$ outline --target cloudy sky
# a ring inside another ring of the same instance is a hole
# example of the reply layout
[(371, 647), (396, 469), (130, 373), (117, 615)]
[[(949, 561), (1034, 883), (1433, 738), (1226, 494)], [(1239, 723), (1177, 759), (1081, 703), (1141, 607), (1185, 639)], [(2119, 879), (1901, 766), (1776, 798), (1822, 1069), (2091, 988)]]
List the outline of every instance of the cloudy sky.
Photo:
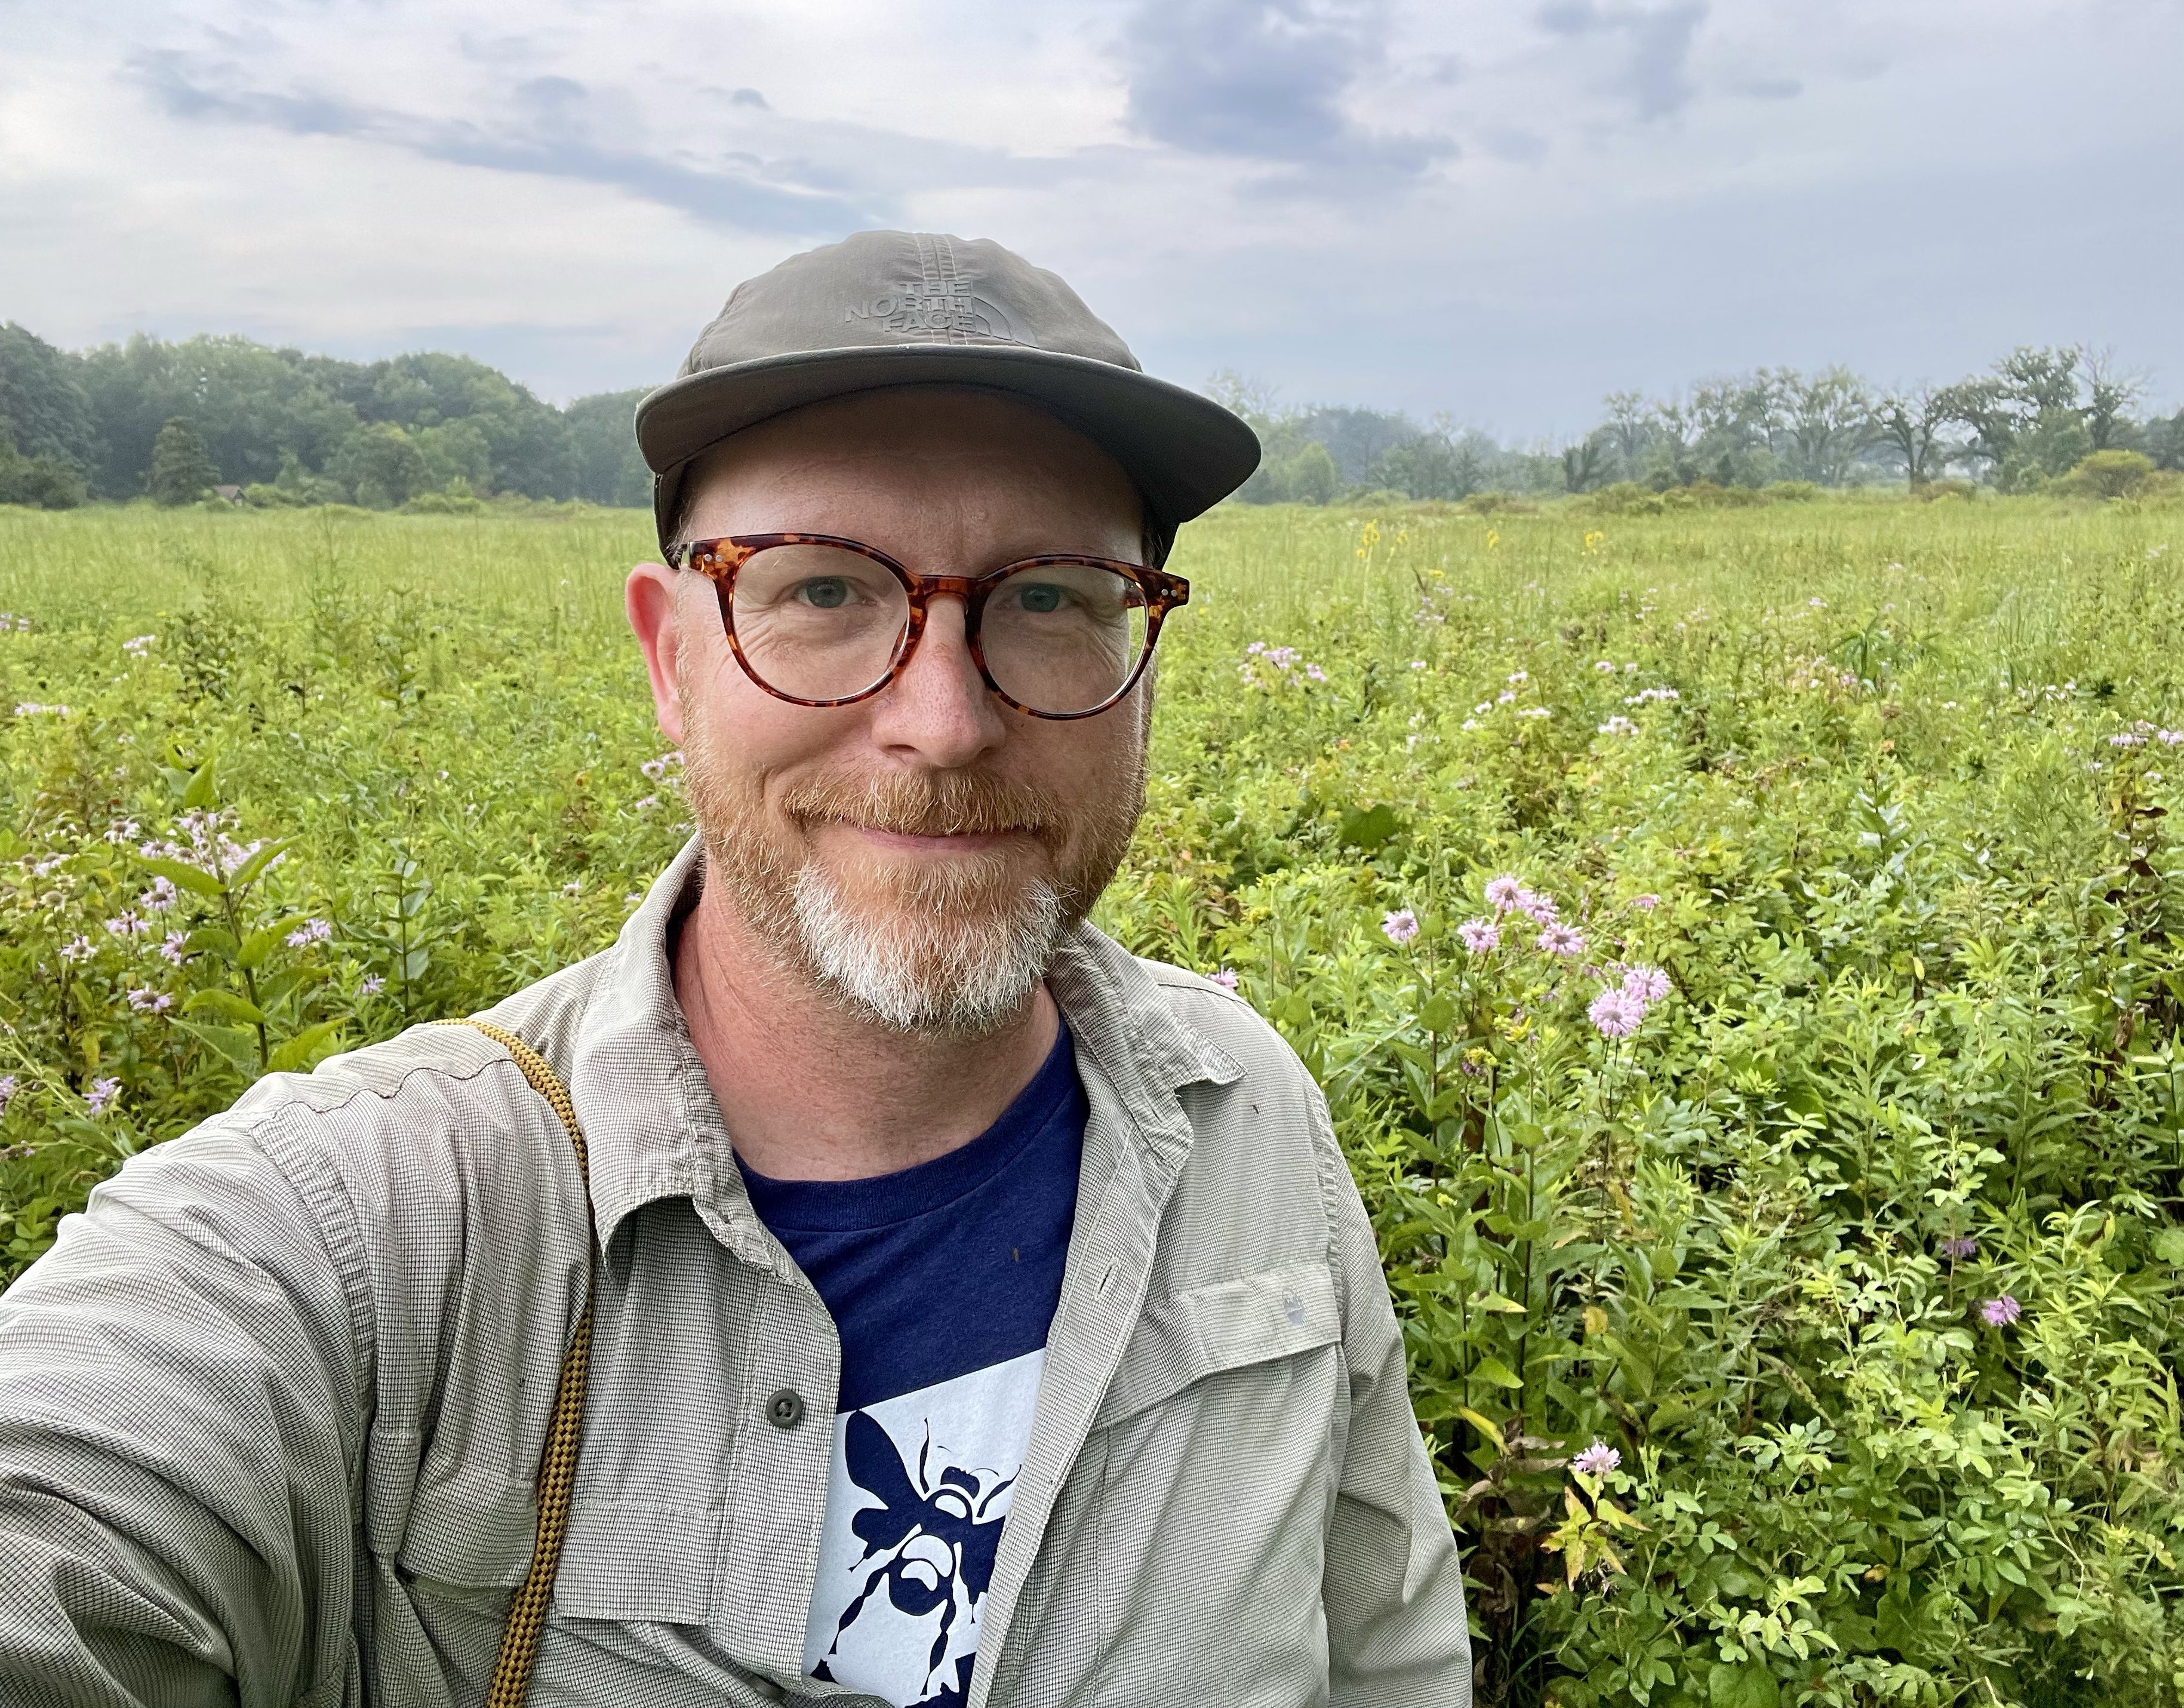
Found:
[(1581, 430), (1608, 389), (1666, 390), (1710, 372), (1846, 361), (1883, 382), (1953, 378), (2026, 341), (2110, 345), (2169, 407), (2184, 395), (2184, 4), (2169, 0), (115, 0), (98, 8), (0, 0), (0, 314), (70, 347), (127, 334), (233, 332), (356, 357), (427, 346), (476, 354), (554, 399), (663, 379), (733, 282), (796, 250), (871, 226), (993, 237), (1066, 275), (1158, 373), (1193, 384), (1229, 367), (1278, 388), (1284, 399), (1396, 406), (1524, 436)]

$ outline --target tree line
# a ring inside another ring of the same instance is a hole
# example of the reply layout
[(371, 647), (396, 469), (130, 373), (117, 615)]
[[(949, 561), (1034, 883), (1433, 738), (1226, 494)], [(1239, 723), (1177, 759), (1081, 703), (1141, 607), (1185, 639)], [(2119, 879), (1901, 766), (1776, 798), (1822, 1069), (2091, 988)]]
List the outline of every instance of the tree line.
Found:
[(1915, 488), (1962, 477), (2014, 493), (2037, 490), (2092, 461), (2094, 475), (2127, 478), (2137, 470), (2184, 469), (2184, 408), (2168, 416), (2140, 415), (2147, 386), (2107, 354), (2079, 346), (2021, 347), (1984, 372), (1948, 384), (1882, 390), (1842, 366), (1808, 373), (1775, 368), (1703, 382), (1668, 399), (1626, 391), (1607, 394), (1600, 422), (1573, 442), (1513, 447), (1442, 415), (1424, 427), (1403, 414), (1342, 406), (1283, 407), (1270, 389), (1228, 371), (1214, 376), (1206, 389), (1251, 421), (1267, 447), (1264, 462), (1239, 496), (1248, 502), (1353, 500), (1371, 494), (1453, 500), (1490, 490), (1534, 494), (1591, 493), (1626, 483), (1658, 491), (1702, 485), (1752, 488), (1791, 481), (1826, 488), (1898, 481)]
[(648, 503), (649, 477), (632, 440), (631, 416), (642, 388), (581, 398), (558, 410), (488, 365), (461, 356), (423, 352), (363, 363), (268, 347), (239, 337), (199, 336), (172, 343), (141, 335), (81, 352), (64, 351), (14, 322), (0, 325), (0, 500), (63, 508), (94, 500), (192, 502), (224, 486), (239, 500), (265, 505), (347, 502), (382, 508), (423, 503), (459, 507), (494, 494), (635, 506)]
[[(0, 325), (0, 501), (64, 508), (91, 500), (192, 503), (213, 493), (263, 505), (346, 502), (372, 507), (465, 508), (495, 495), (642, 506), (649, 484), (630, 427), (640, 388), (586, 396), (557, 409), (483, 362), (429, 351), (359, 363), (215, 335), (167, 342), (142, 335), (79, 352), (60, 349), (13, 322)], [(1611, 393), (1600, 423), (1571, 443), (1509, 445), (1444, 415), (1423, 426), (1404, 414), (1337, 405), (1284, 406), (1270, 389), (1226, 371), (1206, 389), (1252, 422), (1267, 446), (1264, 462), (1238, 496), (1247, 502), (1355, 500), (1364, 496), (1453, 500), (1491, 490), (1527, 494), (1595, 493), (1611, 487), (1753, 488), (1790, 481), (1824, 487), (1970, 478), (2011, 492), (2035, 490), (2092, 461), (2105, 489), (2148, 469), (2184, 469), (2184, 415), (2142, 415), (2146, 385), (2103, 352), (2057, 345), (2023, 348), (1958, 382), (1883, 391), (1841, 366), (1809, 373), (1776, 368), (1703, 382), (1669, 398)]]

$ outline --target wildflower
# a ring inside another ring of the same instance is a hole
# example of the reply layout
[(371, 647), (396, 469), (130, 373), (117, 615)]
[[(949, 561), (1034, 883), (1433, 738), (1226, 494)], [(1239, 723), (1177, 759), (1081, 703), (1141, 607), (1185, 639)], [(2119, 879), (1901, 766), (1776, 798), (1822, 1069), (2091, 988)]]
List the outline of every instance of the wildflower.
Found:
[(1297, 649), (1285, 645), (1269, 648), (1265, 655), (1268, 660), (1280, 670), (1288, 671), (1293, 667), (1299, 656)]
[(575, 897), (580, 896), (582, 890), (581, 880), (573, 879), (562, 886), (561, 894), (566, 897)]
[(1488, 952), (1498, 947), (1501, 941), (1500, 928), (1493, 922), (1481, 918), (1467, 921), (1458, 927), (1457, 934), (1465, 948), (1474, 954)]
[(639, 800), (635, 803), (632, 810), (638, 812), (646, 812), (656, 808), (660, 803), (657, 795), (648, 795)]
[(59, 952), (64, 962), (79, 963), (88, 959), (93, 952), (93, 946), (87, 936), (80, 934), (71, 937), (61, 948)]
[(1825, 610), (1827, 603), (1824, 599), (1818, 597), (1808, 598), (1808, 604), (1810, 608), (1816, 610)]
[(1625, 1038), (1636, 1031), (1645, 1018), (1646, 1003), (1624, 988), (1610, 987), (1600, 992), (1588, 1007), (1588, 1017), (1603, 1036), (1612, 1039)]
[(151, 886), (138, 897), (138, 906), (148, 912), (164, 912), (170, 909), (178, 899), (178, 891), (171, 880), (163, 875), (155, 877)]
[(1460, 728), (1467, 732), (1474, 732), (1483, 727), (1476, 717), (1465, 719)]
[(1620, 1462), (1619, 1450), (1596, 1440), (1572, 1460), (1572, 1469), (1582, 1475), (1598, 1478), (1618, 1468)]
[(1323, 683), (1328, 679), (1322, 667), (1314, 662), (1305, 667), (1305, 674), (1312, 681)]
[(1517, 695), (1513, 689), (1505, 689), (1496, 696), (1496, 704), (1507, 704), (1516, 701)]
[(310, 918), (288, 934), (285, 941), (290, 947), (301, 948), (328, 940), (332, 935), (332, 927), (329, 922), (320, 918)]
[(1518, 670), (1510, 674), (1507, 678), (1507, 683), (1513, 686), (1523, 684), (1529, 679), (1528, 673), (1523, 670)]
[(132, 909), (125, 909), (120, 914), (104, 922), (106, 931), (118, 936), (131, 936), (142, 935), (151, 929), (148, 922), (145, 920)]
[(373, 996), (382, 993), (385, 985), (385, 979), (381, 975), (375, 974), (365, 976), (359, 986), (360, 996)]
[(84, 1098), (87, 1114), (95, 1118), (101, 1115), (114, 1100), (121, 1087), (118, 1077), (96, 1078)]
[(1583, 954), (1586, 942), (1582, 934), (1572, 927), (1557, 923), (1549, 923), (1543, 927), (1538, 940), (1538, 946), (1542, 952), (1566, 957), (1572, 957)]
[(2145, 738), (2142, 735), (2131, 733), (2122, 733), (2110, 735), (2108, 739), (2109, 745), (2114, 748), (2133, 748), (2145, 745)]
[(1555, 924), (1559, 919), (1558, 907), (1550, 896), (1524, 888), (1515, 899), (1514, 908), (1542, 926)]
[(131, 1009), (136, 1012), (159, 1013), (165, 1012), (173, 1006), (173, 997), (169, 993), (154, 991), (148, 988), (132, 988), (126, 992), (126, 1001)]
[(1603, 659), (1596, 661), (1594, 668), (1602, 673), (1613, 673), (1617, 669), (1616, 664), (1611, 660)]
[(2021, 1314), (2021, 1305), (2014, 1297), (2006, 1293), (1999, 1297), (1987, 1300), (1981, 1307), (1981, 1316), (1988, 1326), (1997, 1327), (2006, 1326), (2017, 1321)]
[(1610, 717), (1607, 721), (1596, 727), (1596, 733), (1613, 735), (1627, 735), (1637, 733), (1638, 726), (1627, 717), (1618, 714)]
[(1937, 1243), (1937, 1254), (1953, 1262), (1970, 1259), (1977, 1255), (1978, 1243), (1975, 1236), (1969, 1235), (1943, 1236)]
[(161, 943), (158, 952), (172, 965), (180, 966), (185, 958), (184, 946), (187, 941), (185, 934), (178, 930), (170, 933)]
[(1233, 992), (1238, 989), (1240, 980), (1236, 971), (1224, 968), (1211, 975), (1211, 981), (1225, 990)]
[(176, 843), (167, 840), (152, 840), (142, 845), (139, 851), (142, 857), (148, 859), (162, 859), (181, 861), (186, 857), (184, 851)]
[(64, 704), (48, 704), (35, 702), (20, 702), (15, 706), (15, 716), (21, 717), (47, 715), (64, 717), (70, 715), (70, 707)]
[(1407, 907), (1389, 913), (1384, 916), (1382, 929), (1390, 941), (1399, 946), (1408, 943), (1418, 935), (1420, 926), (1414, 912)]
[(114, 822), (104, 834), (104, 840), (111, 845), (118, 846), (123, 842), (132, 839), (138, 834), (139, 827), (134, 820), (124, 819)]
[(123, 643), (123, 650), (132, 657), (142, 658), (157, 639), (155, 635), (145, 634), (131, 638)]
[(1409, 668), (1414, 671), (1421, 671), (1429, 668), (1426, 660), (1414, 660), (1410, 662)]
[(1521, 709), (1517, 714), (1519, 717), (1532, 718), (1544, 718), (1552, 715), (1550, 708), (1536, 706)]
[(1266, 642), (1262, 640), (1255, 640), (1248, 645), (1245, 649), (1247, 656), (1255, 656), (1264, 654), (1268, 649)]
[(1660, 968), (1642, 963), (1631, 966), (1624, 972), (1621, 989), (1645, 1004), (1659, 1001), (1669, 992), (1670, 982), (1665, 972)]
[(12, 1073), (0, 1078), (0, 1115), (4, 1115), (6, 1110), (20, 1089), (18, 1076)]
[(2155, 739), (2165, 745), (2175, 746), (2184, 745), (2184, 730), (2162, 728), (2157, 732)]
[(1512, 874), (1503, 874), (1490, 880), (1485, 888), (1485, 899), (1496, 908), (1497, 914), (1505, 914), (1518, 907), (1519, 898), (1530, 893), (1519, 879)]

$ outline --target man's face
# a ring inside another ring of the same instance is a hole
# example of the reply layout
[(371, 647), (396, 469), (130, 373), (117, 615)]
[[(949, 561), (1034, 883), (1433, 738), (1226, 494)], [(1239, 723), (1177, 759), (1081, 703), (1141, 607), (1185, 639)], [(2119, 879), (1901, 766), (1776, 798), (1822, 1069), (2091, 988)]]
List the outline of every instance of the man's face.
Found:
[[(962, 601), (939, 598), (908, 668), (881, 694), (848, 707), (801, 707), (771, 695), (747, 677), (727, 646), (712, 583), (648, 564), (629, 579), (630, 617), (647, 654), (661, 728), (682, 747), (690, 800), (709, 853), (708, 876), (777, 958), (851, 1008), (900, 1030), (978, 1035), (1018, 1014), (1044, 974), (1058, 937), (1087, 912), (1118, 865), (1142, 803), (1147, 684), (1104, 713), (1070, 722), (1034, 718), (1007, 706), (986, 689), (967, 649)], [(883, 550), (916, 573), (974, 576), (1022, 557), (1059, 551), (1142, 561), (1139, 502), (1122, 469), (1090, 443), (1039, 410), (994, 394), (908, 387), (816, 405), (738, 433), (693, 470), (685, 539), (794, 530), (844, 536)]]

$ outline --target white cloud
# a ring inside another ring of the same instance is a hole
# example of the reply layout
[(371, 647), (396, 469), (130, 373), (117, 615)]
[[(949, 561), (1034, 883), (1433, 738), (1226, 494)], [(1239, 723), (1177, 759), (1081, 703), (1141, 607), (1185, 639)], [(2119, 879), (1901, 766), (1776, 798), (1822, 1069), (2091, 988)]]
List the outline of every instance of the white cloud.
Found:
[(2164, 399), (2184, 388), (2184, 321), (2173, 305), (2184, 232), (2168, 170), (2184, 128), (2171, 87), (2184, 22), (2164, 0), (2020, 0), (2010, 7), (1819, 0), (1788, 10), (1749, 0), (1067, 0), (1030, 8), (987, 0), (764, 0), (731, 12), (712, 3), (476, 0), (199, 0), (179, 8), (126, 0), (98, 15), (0, 4), (10, 46), (0, 70), (0, 298), (8, 314), (58, 343), (227, 329), (352, 354), (430, 345), (474, 352), (554, 396), (662, 378), (737, 278), (857, 225), (900, 222), (997, 237), (1066, 274), (1157, 370), (1190, 382), (1233, 365), (1305, 397), (1448, 410), (1513, 433), (1581, 427), (1602, 393), (1756, 364), (1847, 361), (1882, 378), (1961, 373), (2019, 342), (2086, 338), (2156, 370)]

